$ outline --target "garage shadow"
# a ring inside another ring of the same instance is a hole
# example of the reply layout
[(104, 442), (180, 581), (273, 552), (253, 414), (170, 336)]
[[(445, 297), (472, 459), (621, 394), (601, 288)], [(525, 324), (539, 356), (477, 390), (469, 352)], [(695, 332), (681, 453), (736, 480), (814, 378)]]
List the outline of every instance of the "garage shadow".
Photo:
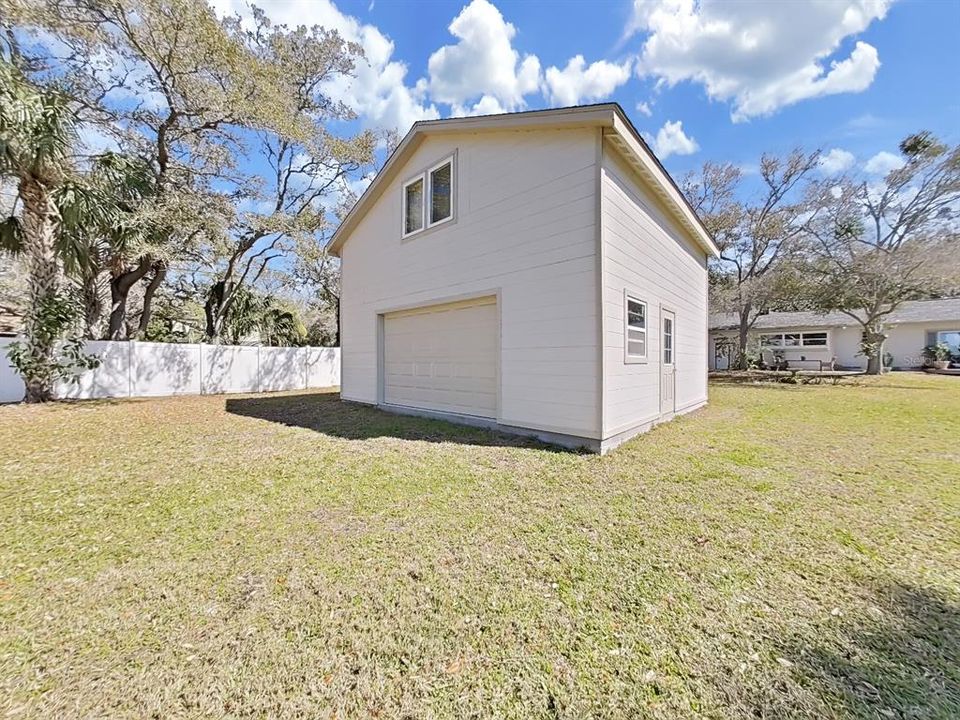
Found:
[[(840, 716), (871, 718), (960, 718), (960, 609), (954, 596), (949, 596), (938, 590), (895, 583), (867, 589), (871, 612), (862, 615), (842, 616), (834, 621), (835, 628), (818, 638), (787, 637), (780, 641), (780, 652), (794, 661), (796, 670), (803, 678), (803, 687), (827, 702)], [(756, 707), (755, 717), (769, 716), (766, 708)]]
[(290, 395), (230, 398), (225, 401), (225, 410), (232, 414), (311, 430), (326, 435), (353, 440), (362, 440), (384, 437), (440, 443), (526, 448), (566, 452), (575, 452), (531, 438), (514, 436), (482, 428), (468, 427), (445, 421), (400, 415), (355, 403), (341, 401), (337, 393), (305, 393)]

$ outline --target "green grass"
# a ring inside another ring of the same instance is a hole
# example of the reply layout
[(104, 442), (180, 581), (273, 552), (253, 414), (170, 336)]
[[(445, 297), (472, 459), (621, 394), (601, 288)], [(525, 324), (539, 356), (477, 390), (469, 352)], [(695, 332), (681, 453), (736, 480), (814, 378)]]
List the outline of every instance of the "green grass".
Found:
[(0, 408), (0, 717), (619, 718), (955, 718), (960, 716), (960, 383), (956, 378), (896, 375), (841, 386), (714, 385), (709, 408), (656, 429), (604, 457), (569, 453), (489, 433), (342, 404), (330, 393), (237, 397), (203, 397)]

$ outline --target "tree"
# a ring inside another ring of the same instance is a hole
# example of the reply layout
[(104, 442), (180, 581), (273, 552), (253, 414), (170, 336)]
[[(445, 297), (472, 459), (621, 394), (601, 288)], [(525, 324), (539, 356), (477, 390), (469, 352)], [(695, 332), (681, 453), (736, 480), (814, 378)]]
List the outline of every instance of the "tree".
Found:
[(329, 253), (325, 241), (304, 240), (298, 244), (294, 263), (290, 273), (291, 277), (301, 290), (308, 293), (311, 304), (322, 313), (328, 314), (332, 325), (332, 344), (336, 347), (340, 347), (340, 264), (338, 259)]
[(3, 221), (2, 242), (7, 249), (22, 252), (26, 262), (28, 280), (27, 305), (23, 325), (24, 339), (10, 345), (9, 357), (24, 379), (26, 402), (43, 402), (51, 400), (55, 381), (70, 374), (75, 368), (90, 366), (94, 361), (83, 354), (79, 341), (70, 337), (61, 348), (56, 346), (71, 330), (77, 319), (76, 308), (62, 290), (62, 268), (59, 230), (61, 219), (56, 197), (68, 189), (71, 173), (69, 156), (75, 137), (74, 116), (69, 97), (57, 87), (40, 88), (28, 82), (19, 68), (5, 58), (0, 58), (0, 176), (15, 178), (21, 212), (14, 211)]
[(335, 32), (318, 27), (290, 29), (273, 25), (261, 10), (254, 9), (254, 28), (245, 31), (238, 17), (227, 21), (227, 27), (264, 63), (279, 67), (296, 112), (311, 120), (307, 135), (293, 135), (269, 128), (257, 132), (258, 154), (269, 168), (265, 185), (251, 184), (243, 195), (243, 202), (265, 210), (240, 213), (229, 237), (212, 250), (224, 259), (216, 264), (218, 277), (211, 287), (205, 305), (208, 339), (219, 338), (233, 302), (245, 285), (257, 283), (272, 262), (288, 252), (314, 247), (328, 225), (327, 206), (331, 199), (346, 191), (346, 179), (360, 168), (372, 162), (376, 137), (369, 131), (347, 138), (332, 136), (325, 128), (326, 123), (353, 119), (355, 114), (342, 104), (331, 100), (324, 92), (331, 81), (350, 74), (363, 52), (359, 45), (345, 41)]
[(754, 199), (747, 200), (746, 178), (740, 169), (732, 164), (705, 163), (699, 172), (687, 175), (682, 182), (683, 191), (713, 237), (720, 251), (720, 257), (711, 266), (711, 308), (735, 314), (738, 320), (738, 339), (735, 367), (746, 370), (749, 332), (759, 317), (792, 298), (797, 282), (795, 262), (801, 253), (804, 223), (815, 210), (800, 191), (801, 185), (818, 165), (819, 152), (807, 154), (796, 150), (785, 157), (763, 154), (760, 164), (760, 191)]
[(960, 146), (949, 147), (927, 131), (906, 137), (900, 145), (903, 166), (890, 172), (878, 183), (863, 181), (823, 182), (814, 189), (814, 201), (826, 210), (806, 223), (814, 244), (810, 274), (815, 280), (812, 299), (821, 311), (841, 311), (862, 327), (861, 350), (866, 357), (868, 374), (882, 373), (886, 318), (906, 300), (934, 296), (956, 289), (960, 280)]
[(289, 137), (305, 137), (310, 123), (294, 106), (278, 64), (264, 61), (234, 32), (218, 20), (210, 6), (201, 0), (45, 0), (37, 3), (5, 3), (7, 28), (24, 31), (39, 30), (55, 34), (59, 47), (55, 60), (35, 57), (31, 63), (43, 77), (62, 75), (84, 113), (84, 122), (116, 138), (125, 154), (143, 159), (153, 174), (154, 191), (136, 210), (138, 222), (148, 222), (154, 231), (151, 242), (114, 255), (110, 264), (111, 314), (107, 336), (117, 340), (125, 335), (128, 296), (135, 285), (146, 284), (139, 331), (149, 324), (150, 300), (167, 272), (169, 257), (178, 256), (201, 236), (224, 237), (234, 220), (238, 178), (235, 159), (242, 154), (246, 131), (268, 128)]
[(255, 337), (259, 343), (278, 346), (298, 346), (304, 344), (307, 337), (307, 331), (297, 313), (291, 308), (285, 306), (272, 297), (252, 292), (246, 288), (240, 288), (237, 292), (223, 329), (224, 338), (231, 344), (241, 344)]

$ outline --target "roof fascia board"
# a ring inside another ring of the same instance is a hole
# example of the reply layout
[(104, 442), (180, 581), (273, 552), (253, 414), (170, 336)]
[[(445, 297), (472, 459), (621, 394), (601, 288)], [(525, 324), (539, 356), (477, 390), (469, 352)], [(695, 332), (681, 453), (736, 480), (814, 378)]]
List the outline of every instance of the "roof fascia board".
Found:
[(626, 117), (616, 111), (613, 128), (630, 150), (651, 176), (659, 180), (680, 219), (704, 250), (715, 257), (719, 257), (720, 252), (707, 230), (671, 177), (640, 137), (636, 130)]

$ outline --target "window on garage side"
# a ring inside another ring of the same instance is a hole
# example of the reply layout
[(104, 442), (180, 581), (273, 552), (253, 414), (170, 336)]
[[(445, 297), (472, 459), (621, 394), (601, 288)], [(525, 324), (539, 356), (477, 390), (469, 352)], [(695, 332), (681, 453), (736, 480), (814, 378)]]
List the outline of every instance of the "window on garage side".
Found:
[(404, 236), (409, 235), (423, 229), (424, 197), (424, 180), (422, 176), (406, 182), (403, 189), (404, 222)]
[(667, 365), (673, 364), (673, 319), (670, 317), (663, 317), (663, 363)]
[(450, 156), (403, 183), (403, 237), (407, 237), (438, 225), (453, 219), (455, 190), (454, 156)]
[(429, 170), (430, 208), (429, 226), (439, 224), (452, 218), (453, 163), (451, 158)]
[(625, 294), (625, 361), (630, 362), (645, 361), (647, 357), (647, 324), (648, 316), (646, 303), (638, 298), (629, 294)]

